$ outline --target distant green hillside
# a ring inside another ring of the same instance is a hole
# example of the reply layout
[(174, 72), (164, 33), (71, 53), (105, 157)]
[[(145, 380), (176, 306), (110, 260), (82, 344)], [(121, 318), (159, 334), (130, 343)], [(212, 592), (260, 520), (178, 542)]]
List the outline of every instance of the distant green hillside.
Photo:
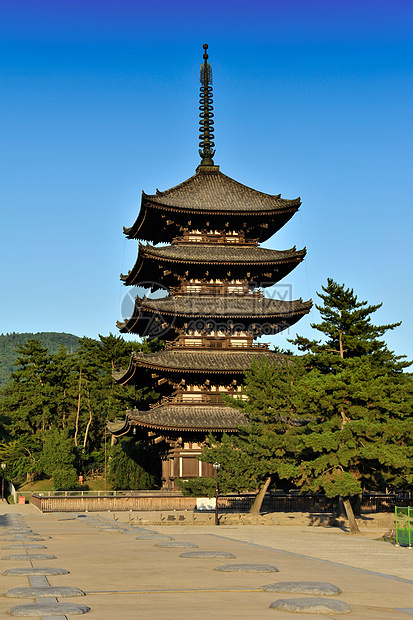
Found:
[(17, 356), (16, 349), (18, 345), (24, 344), (27, 340), (34, 339), (39, 340), (44, 348), (46, 346), (50, 354), (56, 353), (63, 344), (69, 352), (75, 352), (78, 347), (78, 337), (74, 335), (65, 333), (45, 332), (37, 333), (22, 333), (0, 334), (0, 388), (5, 386), (9, 380), (10, 374), (13, 369), (13, 364)]

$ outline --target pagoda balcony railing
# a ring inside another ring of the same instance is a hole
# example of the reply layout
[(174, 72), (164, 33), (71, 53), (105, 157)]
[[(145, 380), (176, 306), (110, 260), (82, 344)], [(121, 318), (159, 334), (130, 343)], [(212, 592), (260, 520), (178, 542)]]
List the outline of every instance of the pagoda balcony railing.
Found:
[[(177, 287), (170, 287), (169, 291), (171, 295), (183, 295), (188, 296), (199, 295), (206, 296), (235, 295), (262, 298), (264, 293), (259, 289), (250, 290), (246, 289), (239, 290), (241, 285), (216, 286), (197, 284), (190, 284), (186, 283)], [(230, 290), (232, 289), (239, 289), (237, 290)]]
[(240, 236), (227, 235), (223, 234), (219, 235), (211, 234), (212, 235), (204, 234), (197, 234), (185, 233), (185, 234), (178, 236), (173, 239), (172, 244), (187, 243), (223, 244), (232, 244), (250, 246), (258, 246), (258, 239), (246, 239)]
[[(222, 398), (221, 394), (208, 392), (188, 392), (184, 394), (179, 394), (172, 396), (164, 397), (156, 403), (150, 405), (149, 408), (151, 409), (170, 404), (183, 404), (188, 405), (199, 404), (216, 405), (225, 406), (226, 404)], [(242, 397), (239, 392), (225, 392), (226, 395), (235, 397), (236, 396)]]
[[(225, 339), (212, 341), (209, 339), (201, 339), (197, 342), (192, 342), (189, 344), (184, 341), (175, 341), (167, 342), (165, 348), (166, 350), (177, 349), (188, 349), (186, 350), (195, 349), (197, 350), (202, 349), (218, 349), (222, 350), (229, 349), (232, 351), (241, 350), (269, 350), (269, 343), (235, 343)], [(188, 337), (192, 339), (196, 337)]]

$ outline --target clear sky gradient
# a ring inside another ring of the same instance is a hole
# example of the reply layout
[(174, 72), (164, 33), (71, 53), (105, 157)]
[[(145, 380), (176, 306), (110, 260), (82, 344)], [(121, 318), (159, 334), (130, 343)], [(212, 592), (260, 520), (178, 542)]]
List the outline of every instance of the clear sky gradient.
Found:
[[(205, 2), (176, 0), (129, 1), (125, 0), (0, 0), (0, 38), (2, 95), (0, 105), (2, 119), (0, 177), (1, 223), (1, 332), (60, 331), (93, 337), (115, 333), (126, 289), (119, 281), (119, 274), (133, 268), (138, 244), (124, 239), (121, 226), (130, 226), (138, 214), (141, 190), (150, 193), (173, 186), (192, 176), (198, 163), (198, 117), (199, 71), (205, 40), (208, 44), (214, 80), (216, 162), (224, 173), (255, 189), (289, 198), (302, 197), (302, 208), (266, 246), (279, 249), (308, 247), (307, 259), (288, 277), (295, 298), (314, 298), (329, 276), (355, 290), (359, 298), (383, 305), (374, 318), (378, 323), (404, 321), (387, 339), (392, 349), (413, 359), (411, 251), (412, 222), (412, 99), (413, 3), (408, 0), (226, 0)], [(310, 322), (319, 321), (316, 309), (290, 332), (311, 336)], [(284, 337), (272, 341), (285, 347)]]

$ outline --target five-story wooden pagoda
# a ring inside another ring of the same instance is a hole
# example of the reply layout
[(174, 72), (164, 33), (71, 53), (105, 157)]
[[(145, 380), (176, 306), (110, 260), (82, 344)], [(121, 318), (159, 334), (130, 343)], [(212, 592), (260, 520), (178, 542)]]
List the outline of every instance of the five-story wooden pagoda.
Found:
[(162, 476), (163, 488), (174, 488), (175, 479), (212, 474), (211, 466), (197, 461), (206, 435), (210, 430), (216, 435), (224, 432), (236, 432), (236, 426), (245, 422), (240, 411), (224, 404), (222, 394), (242, 397), (241, 388), (244, 374), (254, 358), (265, 356), (274, 361), (278, 356), (265, 345), (255, 343), (256, 337), (277, 333), (291, 326), (310, 310), (312, 301), (272, 299), (264, 296), (262, 289), (272, 286), (290, 273), (304, 258), (306, 251), (293, 249), (281, 251), (259, 247), (259, 243), (267, 240), (283, 226), (299, 208), (301, 199), (287, 200), (278, 195), (268, 195), (245, 186), (224, 175), (214, 163), (212, 87), (212, 72), (208, 62), (207, 45), (204, 45), (204, 61), (201, 68), (200, 109), (200, 163), (194, 176), (171, 189), (151, 195), (143, 193), (140, 212), (133, 226), (124, 230), (127, 238), (147, 241), (140, 245), (137, 260), (131, 271), (121, 278), (127, 286), (145, 286), (153, 291), (167, 289), (168, 295), (160, 298), (136, 297), (133, 315), (118, 325), (122, 333), (131, 333), (149, 338), (159, 337), (167, 341), (165, 350), (152, 354), (132, 353), (128, 370), (115, 373), (115, 380), (121, 384), (151, 385), (161, 392), (162, 399), (148, 411), (128, 411), (124, 420), (107, 424), (114, 436), (132, 432), (153, 442), (166, 441), (169, 446), (168, 457), (163, 461)]

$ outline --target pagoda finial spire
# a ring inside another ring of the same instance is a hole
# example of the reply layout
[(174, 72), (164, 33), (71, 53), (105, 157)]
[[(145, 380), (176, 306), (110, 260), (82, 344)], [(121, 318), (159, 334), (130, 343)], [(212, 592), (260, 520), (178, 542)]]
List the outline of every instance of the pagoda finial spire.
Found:
[(213, 138), (214, 140), (213, 127), (214, 123), (213, 118), (212, 76), (212, 72), (210, 64), (208, 62), (208, 46), (205, 42), (203, 46), (204, 52), (203, 57), (204, 61), (201, 65), (200, 72), (200, 80), (201, 84), (200, 91), (200, 104), (199, 108), (200, 112), (200, 134), (199, 153), (201, 157), (201, 163), (197, 170), (210, 168), (219, 169), (214, 164), (213, 157), (215, 153)]

